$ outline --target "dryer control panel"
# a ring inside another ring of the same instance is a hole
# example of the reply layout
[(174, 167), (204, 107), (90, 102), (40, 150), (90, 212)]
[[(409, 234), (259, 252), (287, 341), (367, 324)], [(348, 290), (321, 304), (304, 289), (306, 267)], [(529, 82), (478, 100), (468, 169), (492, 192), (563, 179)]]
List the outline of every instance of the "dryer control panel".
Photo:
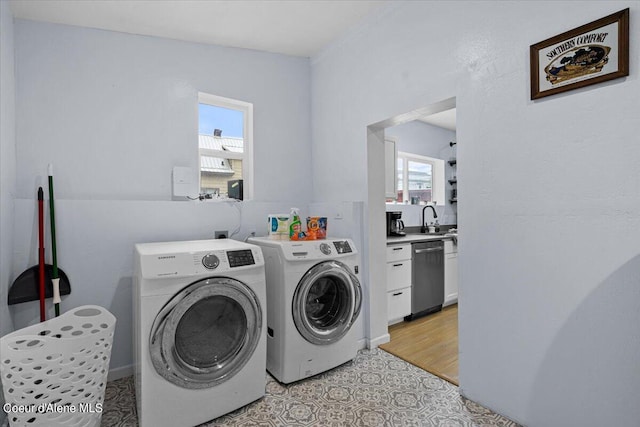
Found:
[(139, 269), (143, 278), (173, 278), (194, 276), (198, 275), (223, 274), (232, 270), (236, 271), (261, 267), (264, 263), (261, 250), (256, 246), (226, 239), (218, 240), (151, 244), (140, 244), (135, 246), (138, 256)]

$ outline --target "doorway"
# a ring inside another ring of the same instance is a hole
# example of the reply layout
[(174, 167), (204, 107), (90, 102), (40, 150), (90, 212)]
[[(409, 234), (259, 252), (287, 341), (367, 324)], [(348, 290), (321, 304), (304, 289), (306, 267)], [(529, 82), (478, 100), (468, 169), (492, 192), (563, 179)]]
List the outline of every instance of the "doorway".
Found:
[[(386, 161), (385, 142), (390, 136), (401, 144), (403, 138), (394, 133), (404, 129), (418, 129), (426, 123), (430, 117), (438, 119), (444, 116), (450, 116), (453, 109), (455, 127), (455, 97), (445, 100), (368, 126), (368, 156), (369, 236), (367, 249), (370, 268), (369, 275), (371, 294), (369, 301), (371, 313), (387, 313), (387, 287), (386, 280), (384, 265), (380, 260), (385, 258), (386, 249), (385, 214), (386, 208), (404, 210), (410, 218), (407, 222), (415, 227), (410, 232), (419, 233), (422, 219), (413, 211), (422, 211), (422, 206), (410, 207), (410, 203), (424, 205), (426, 200), (416, 200), (412, 197), (410, 202), (400, 195), (417, 191), (411, 187), (412, 183), (405, 169), (403, 183), (407, 188), (396, 187), (398, 198), (389, 199), (389, 181), (387, 176), (381, 179), (380, 171)], [(379, 339), (378, 345), (383, 349), (458, 386), (458, 325), (457, 284), (454, 301), (451, 293), (446, 294), (445, 307), (441, 312), (411, 321), (394, 323), (390, 327), (386, 315), (369, 319), (371, 336), (376, 338), (375, 328), (384, 328), (386, 339)], [(441, 224), (454, 226), (457, 222), (457, 170), (448, 167), (443, 176), (436, 178), (448, 182), (444, 198), (437, 197), (427, 201), (432, 204), (437, 198)], [(399, 150), (439, 158), (449, 165), (457, 168), (456, 155), (457, 141), (454, 127), (451, 140), (446, 140), (447, 150), (440, 148), (441, 153), (419, 153), (415, 147), (407, 149), (400, 145)], [(433, 184), (425, 192), (422, 186), (419, 194), (435, 193), (436, 176), (414, 178), (418, 185)], [(455, 271), (457, 277), (457, 252)], [(384, 202), (389, 202), (395, 203), (390, 206)]]
[(391, 325), (389, 331), (391, 338), (390, 342), (383, 344), (380, 348), (402, 359), (455, 385), (459, 385), (458, 366), (458, 305), (456, 303), (443, 308), (441, 311), (407, 322), (402, 322)]

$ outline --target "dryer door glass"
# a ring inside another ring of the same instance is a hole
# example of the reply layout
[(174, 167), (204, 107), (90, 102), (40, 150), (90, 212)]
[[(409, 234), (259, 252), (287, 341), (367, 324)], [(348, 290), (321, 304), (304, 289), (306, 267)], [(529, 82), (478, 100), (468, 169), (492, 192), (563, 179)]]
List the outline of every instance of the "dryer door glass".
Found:
[(356, 276), (350, 272), (349, 267), (337, 261), (328, 261), (316, 265), (307, 272), (300, 281), (294, 295), (292, 311), (295, 325), (302, 336), (311, 343), (321, 345), (330, 344), (339, 340), (347, 333), (359, 315), (361, 304), (361, 289), (360, 284)]
[(154, 321), (150, 338), (150, 352), (154, 367), (159, 374), (171, 382), (184, 388), (197, 389), (212, 387), (232, 377), (245, 365), (252, 355), (261, 337), (262, 325), (262, 309), (256, 296), (251, 289), (239, 281), (228, 278), (212, 278), (191, 284), (173, 297), (163, 308)]

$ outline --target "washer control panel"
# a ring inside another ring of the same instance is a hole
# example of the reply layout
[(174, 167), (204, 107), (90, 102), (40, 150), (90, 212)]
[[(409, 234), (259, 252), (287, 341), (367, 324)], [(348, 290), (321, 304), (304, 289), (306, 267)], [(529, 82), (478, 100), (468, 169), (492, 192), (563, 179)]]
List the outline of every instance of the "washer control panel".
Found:
[(292, 261), (322, 260), (331, 259), (337, 259), (345, 257), (350, 257), (359, 254), (352, 240), (348, 239), (327, 239), (304, 241), (274, 241), (268, 238), (255, 238), (248, 243), (257, 242), (267, 247), (280, 248), (285, 260)]
[(214, 254), (210, 253), (205, 255), (202, 259), (202, 263), (204, 267), (210, 270), (216, 269), (219, 266), (220, 262), (219, 258)]
[(229, 265), (231, 268), (236, 267), (251, 265), (255, 264), (255, 262), (252, 251), (248, 249), (244, 250), (227, 251), (227, 256), (229, 261)]
[(348, 241), (337, 241), (337, 240), (333, 242), (335, 247), (338, 254), (344, 254), (351, 253), (352, 251)]
[(326, 243), (321, 243), (319, 247), (321, 252), (326, 255), (330, 255), (332, 251), (330, 245)]

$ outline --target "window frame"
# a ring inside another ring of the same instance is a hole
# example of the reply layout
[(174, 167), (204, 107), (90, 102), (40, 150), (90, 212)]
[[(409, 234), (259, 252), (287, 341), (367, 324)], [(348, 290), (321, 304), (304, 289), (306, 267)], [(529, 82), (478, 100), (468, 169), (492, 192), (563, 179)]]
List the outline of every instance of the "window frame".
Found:
[[(446, 205), (445, 194), (445, 162), (444, 160), (402, 151), (397, 151), (397, 160), (402, 160), (403, 164), (402, 175), (402, 181), (398, 180), (398, 184), (402, 183), (403, 198), (402, 203), (409, 203), (408, 174), (408, 162), (413, 161), (432, 165), (432, 200), (430, 201), (438, 205)], [(397, 190), (396, 191), (396, 200), (397, 198)], [(398, 175), (396, 171), (396, 176)]]
[(243, 200), (249, 200), (253, 199), (253, 179), (254, 175), (253, 140), (253, 104), (248, 102), (238, 100), (202, 92), (198, 92), (198, 112), (200, 104), (204, 104), (243, 112), (243, 153), (229, 151), (209, 149), (200, 147), (199, 140), (197, 141), (198, 193), (202, 193), (201, 166), (201, 157), (202, 155), (233, 160), (242, 160)]

